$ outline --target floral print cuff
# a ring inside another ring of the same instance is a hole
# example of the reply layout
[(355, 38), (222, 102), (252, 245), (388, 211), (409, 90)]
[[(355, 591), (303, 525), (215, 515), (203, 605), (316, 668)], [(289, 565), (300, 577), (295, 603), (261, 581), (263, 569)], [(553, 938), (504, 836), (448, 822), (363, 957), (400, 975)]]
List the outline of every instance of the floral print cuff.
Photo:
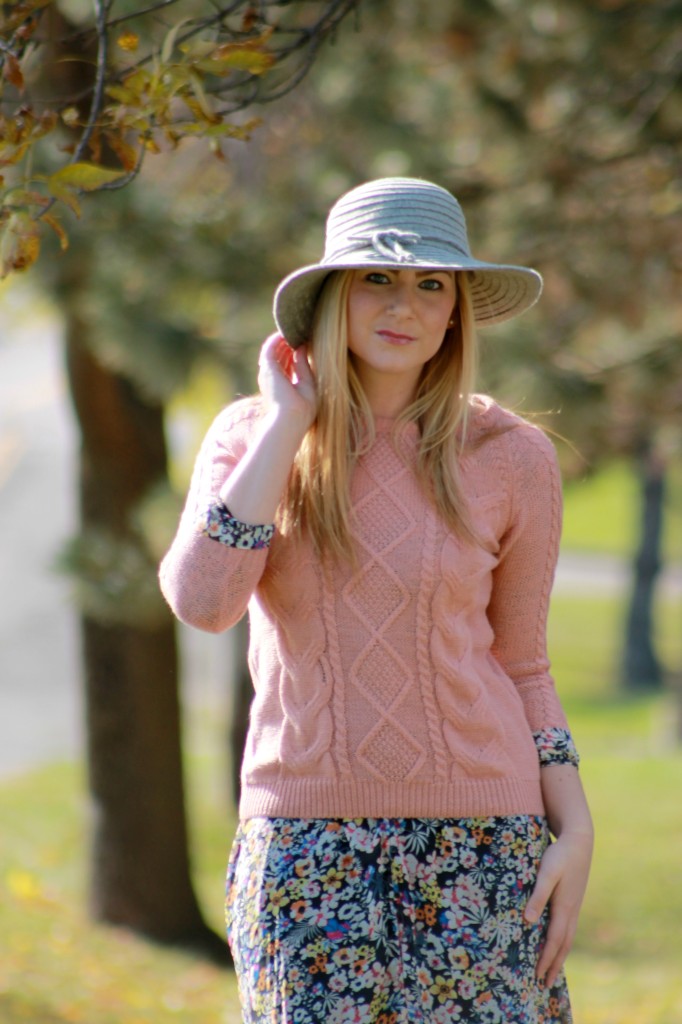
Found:
[(275, 529), (274, 525), (253, 525), (244, 523), (233, 517), (223, 502), (218, 499), (214, 499), (200, 520), (199, 525), (200, 532), (208, 538), (219, 542), (228, 547), (243, 549), (263, 549), (269, 547)]
[(578, 767), (580, 758), (569, 730), (557, 727), (551, 727), (532, 734), (537, 748), (541, 766), (568, 764)]

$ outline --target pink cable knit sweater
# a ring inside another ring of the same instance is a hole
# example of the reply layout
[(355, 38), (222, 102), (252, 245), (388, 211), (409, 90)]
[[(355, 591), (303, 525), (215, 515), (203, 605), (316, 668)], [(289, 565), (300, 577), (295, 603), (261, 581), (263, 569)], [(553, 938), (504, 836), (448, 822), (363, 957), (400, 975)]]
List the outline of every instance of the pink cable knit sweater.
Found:
[(358, 462), (351, 484), (360, 565), (355, 572), (345, 565), (322, 568), (305, 539), (294, 543), (275, 533), (270, 549), (244, 550), (219, 543), (201, 533), (207, 510), (248, 445), (259, 413), (252, 401), (237, 402), (218, 415), (201, 448), (179, 530), (161, 566), (161, 589), (178, 618), (198, 628), (218, 632), (228, 628), (250, 610), (250, 666), (255, 692), (242, 775), (241, 817), (266, 816), (312, 817), (454, 817), (544, 813), (534, 732), (567, 725), (549, 673), (545, 639), (547, 610), (560, 536), (561, 490), (554, 449), (541, 431), (483, 397), (473, 404), (470, 433), (475, 440), (493, 434), (462, 457), (462, 482), (484, 545), (467, 545), (449, 532), (420, 488), (411, 469), (418, 440), (417, 427), (405, 427), (395, 439), (391, 421), (378, 421), (375, 444)]

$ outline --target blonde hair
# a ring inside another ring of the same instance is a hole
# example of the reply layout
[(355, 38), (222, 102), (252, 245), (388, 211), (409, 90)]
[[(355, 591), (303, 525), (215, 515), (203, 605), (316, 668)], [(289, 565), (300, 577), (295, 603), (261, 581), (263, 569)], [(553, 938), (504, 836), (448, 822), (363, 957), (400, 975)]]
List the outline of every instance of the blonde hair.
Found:
[[(297, 454), (278, 516), (278, 527), (285, 535), (304, 529), (309, 533), (318, 554), (354, 561), (350, 483), (353, 467), (359, 455), (370, 447), (375, 437), (373, 416), (348, 349), (347, 303), (353, 270), (332, 272), (326, 282), (316, 308), (309, 354), (317, 382), (319, 401), (317, 416)], [(459, 457), (466, 442), (467, 415), (477, 373), (477, 342), (467, 273), (456, 273), (457, 301), (453, 314), (453, 325), (448, 327), (439, 350), (423, 368), (414, 399), (396, 421), (396, 430), (409, 421), (417, 422), (420, 433), (416, 472), (442, 518), (456, 534), (470, 540), (476, 538), (460, 482)]]

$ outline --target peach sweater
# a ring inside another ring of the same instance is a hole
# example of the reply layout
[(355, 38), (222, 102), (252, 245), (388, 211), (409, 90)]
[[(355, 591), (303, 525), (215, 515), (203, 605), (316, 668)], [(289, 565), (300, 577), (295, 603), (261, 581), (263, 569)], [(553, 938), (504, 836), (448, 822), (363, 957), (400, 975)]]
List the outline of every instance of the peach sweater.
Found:
[(321, 566), (305, 538), (294, 542), (276, 533), (269, 549), (247, 550), (226, 546), (202, 534), (201, 526), (225, 479), (248, 446), (259, 413), (251, 400), (234, 403), (217, 417), (201, 448), (179, 530), (160, 568), (161, 588), (178, 618), (198, 628), (216, 632), (229, 628), (250, 610), (250, 666), (255, 692), (242, 774), (241, 817), (264, 816), (310, 817), (454, 817), (544, 813), (534, 732), (567, 726), (549, 671), (546, 649), (546, 618), (560, 535), (561, 489), (554, 448), (541, 431), (480, 395), (472, 406), (471, 438), (491, 438), (469, 448), (461, 460), (463, 485), (483, 544), (466, 544), (449, 532), (418, 484), (412, 469), (419, 434), (412, 424), (396, 435), (391, 421), (378, 420), (376, 441), (355, 467), (351, 486), (360, 566), (354, 572), (346, 565)]

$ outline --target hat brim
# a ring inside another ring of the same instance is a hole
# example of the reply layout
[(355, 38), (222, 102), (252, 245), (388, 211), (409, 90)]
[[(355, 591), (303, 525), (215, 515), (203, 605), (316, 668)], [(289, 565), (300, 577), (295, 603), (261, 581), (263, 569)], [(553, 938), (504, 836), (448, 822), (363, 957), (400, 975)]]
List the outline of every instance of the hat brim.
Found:
[[(542, 290), (542, 277), (532, 268), (501, 264), (493, 264), (464, 258), (457, 265), (415, 262), (399, 268), (441, 271), (469, 271), (471, 296), (476, 326), (484, 327), (506, 321), (524, 312), (537, 302)], [(379, 259), (375, 263), (364, 258), (361, 262), (337, 263), (331, 265), (317, 264), (301, 268), (284, 279), (276, 290), (273, 309), (274, 317), (278, 329), (293, 349), (309, 342), (315, 309), (324, 283), (328, 276), (335, 271), (347, 269), (366, 269), (372, 266), (398, 268)]]

